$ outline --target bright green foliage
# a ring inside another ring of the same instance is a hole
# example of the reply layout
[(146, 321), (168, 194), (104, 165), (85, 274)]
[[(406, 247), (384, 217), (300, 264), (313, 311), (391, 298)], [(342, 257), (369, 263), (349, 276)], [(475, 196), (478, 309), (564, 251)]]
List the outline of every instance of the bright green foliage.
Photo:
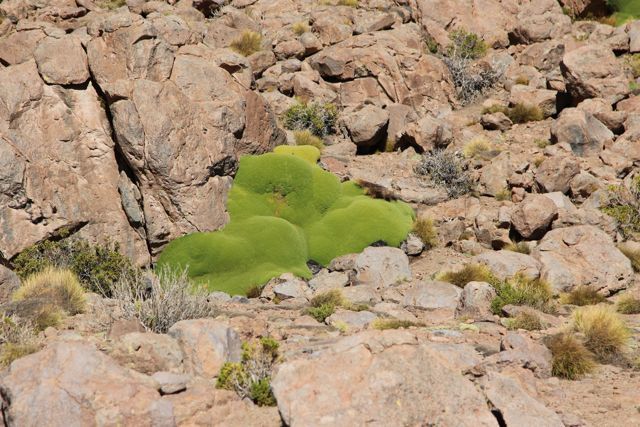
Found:
[(546, 282), (540, 279), (533, 279), (523, 275), (518, 275), (507, 281), (494, 285), (498, 296), (491, 301), (491, 308), (494, 314), (500, 314), (504, 305), (524, 305), (538, 309), (545, 312), (552, 312), (555, 308), (552, 300), (553, 294), (550, 285)]
[(315, 165), (320, 158), (320, 149), (316, 147), (307, 144), (307, 145), (294, 146), (282, 145), (275, 147), (274, 153), (279, 154), (296, 156), (305, 160)]
[(636, 19), (640, 18), (640, 2), (637, 0), (607, 0), (608, 5), (615, 11), (614, 15), (616, 19), (617, 24), (620, 25), (630, 20)]
[(481, 58), (486, 54), (487, 48), (486, 44), (477, 34), (469, 32), (463, 29), (450, 32), (449, 36), (451, 43), (447, 49), (447, 56), (456, 58), (475, 59)]
[(322, 137), (334, 132), (336, 119), (338, 114), (335, 105), (328, 103), (323, 105), (312, 103), (313, 104), (299, 103), (285, 110), (283, 121), (285, 128), (292, 130), (302, 131), (307, 130), (318, 137)]
[[(258, 156), (246, 156), (241, 159), (238, 173), (228, 197), (227, 208), (232, 221), (221, 231), (187, 235), (170, 243), (159, 257), (158, 265), (181, 269), (188, 268), (188, 275), (197, 282), (206, 283), (211, 290), (220, 290), (233, 294), (244, 294), (251, 288), (285, 272), (290, 272), (307, 279), (311, 274), (305, 262), (311, 260), (326, 265), (334, 258), (345, 254), (359, 252), (372, 243), (381, 240), (392, 246), (398, 246), (411, 229), (414, 216), (411, 207), (401, 202), (388, 202), (367, 197), (361, 188), (351, 182), (341, 183), (337, 177), (302, 159), (295, 152), (290, 155), (271, 153)], [(288, 147), (300, 149), (311, 149), (314, 147)]]

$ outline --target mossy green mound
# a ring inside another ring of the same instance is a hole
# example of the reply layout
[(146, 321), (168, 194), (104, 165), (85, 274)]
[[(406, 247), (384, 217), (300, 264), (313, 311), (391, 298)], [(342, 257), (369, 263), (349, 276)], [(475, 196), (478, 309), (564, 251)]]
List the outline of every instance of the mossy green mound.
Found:
[(234, 294), (245, 294), (247, 290), (285, 272), (290, 272), (305, 278), (311, 275), (306, 263), (310, 260), (326, 265), (335, 257), (349, 253), (359, 252), (372, 243), (381, 240), (392, 246), (398, 246), (411, 229), (414, 217), (412, 208), (403, 202), (389, 202), (368, 197), (354, 182), (341, 183), (337, 177), (315, 165), (304, 151), (293, 150), (282, 154), (276, 153), (243, 157), (233, 186), (229, 194), (227, 207), (232, 221), (222, 230), (208, 233), (195, 233), (175, 240), (166, 247), (158, 261), (158, 265), (176, 268), (188, 268), (189, 276), (199, 283), (204, 283), (212, 290), (219, 290)]
[(615, 11), (614, 15), (619, 26), (631, 20), (640, 18), (640, 1), (636, 0), (608, 0), (608, 5)]

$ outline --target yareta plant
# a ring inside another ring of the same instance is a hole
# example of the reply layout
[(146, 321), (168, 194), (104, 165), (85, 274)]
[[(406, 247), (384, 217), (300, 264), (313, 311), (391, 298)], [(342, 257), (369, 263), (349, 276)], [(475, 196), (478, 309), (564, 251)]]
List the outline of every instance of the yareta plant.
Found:
[(361, 188), (351, 181), (341, 183), (337, 177), (315, 165), (320, 153), (314, 147), (282, 147), (274, 153), (241, 157), (238, 173), (228, 197), (229, 224), (220, 231), (195, 233), (173, 240), (163, 251), (158, 261), (158, 266), (188, 270), (188, 275), (197, 283), (205, 284), (209, 289), (242, 295), (253, 286), (262, 284), (286, 271), (308, 279), (312, 274), (306, 265), (309, 260), (326, 266), (333, 258), (346, 254), (359, 252), (374, 242), (383, 241), (392, 246), (399, 246), (411, 229), (415, 217), (410, 205), (398, 201), (388, 202), (366, 196)]

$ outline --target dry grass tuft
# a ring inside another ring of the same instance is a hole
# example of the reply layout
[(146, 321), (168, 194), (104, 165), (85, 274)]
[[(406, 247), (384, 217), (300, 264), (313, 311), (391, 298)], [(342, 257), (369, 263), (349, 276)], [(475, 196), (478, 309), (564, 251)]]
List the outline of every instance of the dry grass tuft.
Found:
[(636, 272), (640, 272), (640, 251), (632, 248), (624, 244), (618, 246), (619, 250), (631, 261), (632, 267)]
[(546, 344), (552, 353), (553, 358), (552, 363), (552, 375), (571, 380), (576, 380), (593, 371), (596, 365), (593, 359), (593, 355), (589, 351), (575, 336), (566, 333), (562, 333), (550, 337), (546, 340)]
[(318, 148), (321, 152), (324, 148), (324, 144), (321, 138), (315, 135), (308, 130), (303, 130), (301, 131), (294, 131), (294, 137), (296, 145), (300, 146), (305, 145), (309, 145)]
[(520, 312), (513, 318), (507, 320), (507, 328), (513, 330), (522, 329), (530, 331), (539, 330), (544, 329), (544, 326), (539, 316), (533, 313), (524, 312)]
[(294, 23), (292, 26), (292, 31), (298, 36), (299, 36), (309, 31), (309, 26), (307, 22), (305, 21), (299, 21), (301, 22)]
[(240, 36), (231, 43), (230, 48), (236, 52), (246, 57), (261, 50), (262, 37), (259, 33), (248, 30), (245, 30)]
[(42, 302), (42, 305), (53, 306), (65, 311), (68, 315), (73, 315), (84, 312), (86, 305), (86, 299), (85, 292), (74, 273), (69, 270), (64, 270), (48, 267), (42, 271), (34, 274), (26, 278), (20, 287), (13, 295), (13, 301), (37, 300)]
[(453, 284), (459, 287), (463, 288), (467, 283), (475, 281), (489, 283), (495, 286), (500, 282), (491, 272), (487, 266), (480, 264), (466, 264), (461, 270), (454, 272), (451, 271), (438, 274), (436, 277), (437, 280), (445, 281)]
[(640, 299), (634, 297), (630, 295), (626, 295), (619, 300), (617, 304), (617, 312), (624, 314), (640, 314)]
[(622, 320), (613, 310), (608, 307), (602, 306), (589, 306), (578, 309), (573, 312), (573, 329), (578, 332), (584, 334), (585, 338), (585, 347), (593, 353), (599, 361), (608, 361), (622, 354), (627, 345), (627, 341), (630, 335), (629, 331)]
[(530, 246), (526, 242), (522, 241), (523, 242), (512, 242), (508, 245), (503, 248), (507, 250), (514, 252), (525, 254), (530, 254), (531, 252)]
[(415, 222), (413, 227), (413, 231), (422, 241), (428, 248), (432, 248), (437, 246), (438, 242), (438, 234), (433, 219), (426, 217), (419, 217)]
[(474, 158), (480, 155), (482, 155), (493, 150), (491, 143), (486, 139), (482, 137), (477, 137), (466, 143), (462, 150), (465, 157), (468, 158)]
[(378, 318), (371, 323), (371, 327), (378, 330), (399, 329), (414, 327), (420, 327), (425, 325), (419, 322), (415, 322), (406, 320), (390, 319), (382, 319)]
[(588, 286), (579, 286), (570, 292), (562, 294), (560, 298), (561, 303), (565, 304), (569, 304), (578, 306), (595, 305), (606, 301), (605, 297), (597, 292), (597, 290), (592, 287)]

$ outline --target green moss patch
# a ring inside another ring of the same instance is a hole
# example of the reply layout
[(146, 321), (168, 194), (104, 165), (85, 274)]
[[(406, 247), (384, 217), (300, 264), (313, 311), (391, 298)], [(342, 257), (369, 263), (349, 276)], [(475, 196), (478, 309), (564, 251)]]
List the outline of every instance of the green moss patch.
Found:
[(196, 233), (176, 239), (165, 248), (158, 261), (158, 265), (176, 268), (188, 268), (188, 274), (195, 282), (206, 284), (210, 290), (219, 290), (234, 294), (245, 294), (249, 289), (285, 272), (291, 272), (306, 279), (312, 275), (306, 264), (310, 259), (325, 266), (334, 258), (345, 254), (359, 252), (372, 243), (381, 240), (392, 246), (399, 246), (412, 228), (414, 217), (412, 208), (403, 202), (389, 202), (368, 197), (361, 188), (352, 182), (341, 183), (337, 177), (314, 164), (311, 147), (284, 147), (277, 153), (243, 157), (233, 186), (229, 194), (227, 206), (231, 221), (223, 230), (209, 233)]

